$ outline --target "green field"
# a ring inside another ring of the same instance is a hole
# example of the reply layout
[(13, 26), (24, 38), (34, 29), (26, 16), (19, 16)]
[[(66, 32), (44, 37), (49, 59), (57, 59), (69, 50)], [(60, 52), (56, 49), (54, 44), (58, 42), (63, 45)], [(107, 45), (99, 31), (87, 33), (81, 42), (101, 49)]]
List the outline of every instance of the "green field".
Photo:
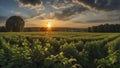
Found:
[(14, 33), (9, 33), (5, 32), (7, 33), (0, 33), (0, 68), (120, 68), (120, 33), (93, 33), (75, 32), (32, 32)]

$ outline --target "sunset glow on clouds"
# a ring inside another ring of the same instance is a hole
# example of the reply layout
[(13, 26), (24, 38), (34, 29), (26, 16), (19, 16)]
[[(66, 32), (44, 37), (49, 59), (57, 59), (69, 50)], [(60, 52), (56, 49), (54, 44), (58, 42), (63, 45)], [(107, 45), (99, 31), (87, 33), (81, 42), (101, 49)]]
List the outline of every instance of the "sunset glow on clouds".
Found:
[(14, 15), (18, 15), (23, 17), (26, 22), (26, 26), (29, 27), (44, 27), (44, 25), (50, 21), (51, 21), (55, 28), (56, 27), (71, 27), (80, 28), (84, 28), (95, 25), (109, 23), (113, 24), (116, 23), (120, 24), (120, 0), (0, 0), (0, 25), (4, 25), (5, 22), (7, 18)]

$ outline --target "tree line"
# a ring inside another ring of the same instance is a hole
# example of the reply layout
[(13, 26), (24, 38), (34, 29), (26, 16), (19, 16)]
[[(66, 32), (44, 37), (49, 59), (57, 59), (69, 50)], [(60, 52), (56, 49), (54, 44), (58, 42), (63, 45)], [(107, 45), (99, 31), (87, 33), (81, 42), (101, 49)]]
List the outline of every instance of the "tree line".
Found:
[(120, 32), (120, 24), (103, 24), (101, 25), (89, 27), (88, 28), (88, 32)]

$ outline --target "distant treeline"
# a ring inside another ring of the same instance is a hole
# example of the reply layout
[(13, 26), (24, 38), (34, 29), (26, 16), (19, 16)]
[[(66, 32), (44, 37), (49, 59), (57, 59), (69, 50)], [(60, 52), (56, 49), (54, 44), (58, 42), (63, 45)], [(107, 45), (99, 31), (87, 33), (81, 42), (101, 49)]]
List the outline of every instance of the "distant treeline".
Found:
[(120, 24), (106, 24), (102, 25), (94, 26), (88, 28), (88, 32), (120, 32)]
[[(50, 31), (57, 31), (70, 32), (83, 32), (88, 31), (84, 28), (74, 28), (60, 27), (54, 27), (49, 30)], [(24, 27), (24, 32), (42, 32), (47, 31), (47, 28), (43, 27), (26, 27), (25, 29)], [(7, 32), (6, 28), (3, 26), (1, 27), (0, 28), (0, 32)]]
[[(51, 28), (50, 32), (51, 31), (59, 31), (72, 32), (88, 32), (86, 31), (91, 32), (120, 32), (120, 24), (105, 24), (103, 25), (93, 26), (86, 29), (87, 28), (74, 28), (60, 27), (55, 27)], [(47, 28), (43, 27), (26, 27), (25, 29), (24, 27), (24, 32), (38, 32), (47, 31)], [(0, 32), (6, 32), (6, 28), (3, 26), (1, 27), (0, 28)]]
[[(86, 29), (84, 28), (73, 28), (61, 27), (54, 27), (49, 30), (50, 31), (59, 31), (72, 32), (77, 32), (86, 31)], [(47, 31), (47, 28), (43, 27), (26, 27), (28, 28), (24, 28), (24, 32), (36, 32), (43, 31)]]

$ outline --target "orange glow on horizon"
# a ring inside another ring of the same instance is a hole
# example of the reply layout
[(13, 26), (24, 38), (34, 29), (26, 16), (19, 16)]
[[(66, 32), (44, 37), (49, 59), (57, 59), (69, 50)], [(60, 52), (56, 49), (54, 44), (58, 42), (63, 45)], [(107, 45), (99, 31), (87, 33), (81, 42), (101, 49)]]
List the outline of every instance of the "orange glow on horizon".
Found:
[(47, 28), (51, 28), (51, 23), (49, 22), (48, 21)]
[(50, 31), (52, 27), (51, 22), (48, 22), (47, 25), (47, 30)]

